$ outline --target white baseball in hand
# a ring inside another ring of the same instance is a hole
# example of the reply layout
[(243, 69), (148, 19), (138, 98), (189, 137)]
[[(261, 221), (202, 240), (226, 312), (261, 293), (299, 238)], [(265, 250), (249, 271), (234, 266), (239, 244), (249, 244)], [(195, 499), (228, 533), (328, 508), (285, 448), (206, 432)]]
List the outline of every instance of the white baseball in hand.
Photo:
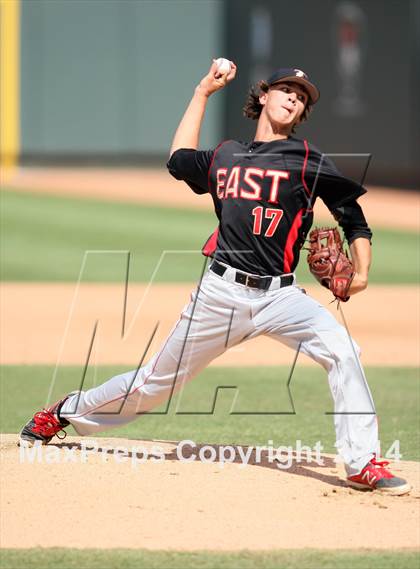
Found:
[(229, 73), (231, 70), (231, 64), (229, 60), (221, 57), (216, 60), (218, 72), (222, 74)]

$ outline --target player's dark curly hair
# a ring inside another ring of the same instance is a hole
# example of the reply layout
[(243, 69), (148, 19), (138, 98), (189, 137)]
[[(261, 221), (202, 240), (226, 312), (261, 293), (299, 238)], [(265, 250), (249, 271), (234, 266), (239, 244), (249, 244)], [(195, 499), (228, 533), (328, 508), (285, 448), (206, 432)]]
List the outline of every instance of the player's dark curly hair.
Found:
[[(267, 82), (262, 80), (255, 85), (250, 88), (245, 105), (243, 108), (243, 114), (244, 116), (253, 120), (257, 120), (260, 116), (262, 111), (263, 105), (259, 102), (259, 98), (262, 92), (267, 93), (269, 89)], [(300, 122), (306, 121), (312, 109), (312, 104), (308, 102), (301, 117)], [(295, 132), (295, 127), (293, 127), (292, 132)]]

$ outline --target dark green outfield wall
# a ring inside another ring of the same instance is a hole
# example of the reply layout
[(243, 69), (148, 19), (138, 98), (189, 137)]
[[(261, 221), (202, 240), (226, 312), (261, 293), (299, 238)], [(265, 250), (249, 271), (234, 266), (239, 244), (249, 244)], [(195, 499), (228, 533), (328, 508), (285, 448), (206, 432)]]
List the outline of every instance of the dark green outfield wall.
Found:
[[(223, 2), (212, 0), (22, 0), (21, 77), (22, 81), (21, 126), (23, 155), (94, 155), (143, 153), (147, 155), (167, 153), (173, 133), (196, 84), (206, 72), (212, 58), (222, 55), (222, 28), (218, 26), (223, 19)], [(216, 144), (221, 134), (219, 117), (223, 96), (211, 101), (202, 140), (205, 147)]]
[[(214, 147), (221, 138), (247, 138), (252, 136), (254, 124), (241, 116), (248, 85), (280, 66), (295, 66), (306, 70), (321, 88), (321, 98), (308, 124), (299, 131), (327, 153), (362, 153), (373, 154), (366, 182), (420, 188), (420, 2), (416, 0), (303, 0), (182, 0), (22, 0), (22, 70), (21, 128), (23, 158), (48, 157), (111, 160), (157, 158), (162, 165), (175, 129), (195, 86), (206, 71), (212, 57), (225, 56), (238, 63), (238, 78), (223, 92), (211, 99), (202, 135), (202, 147)], [(338, 166), (359, 179), (366, 165), (366, 158), (349, 160)]]

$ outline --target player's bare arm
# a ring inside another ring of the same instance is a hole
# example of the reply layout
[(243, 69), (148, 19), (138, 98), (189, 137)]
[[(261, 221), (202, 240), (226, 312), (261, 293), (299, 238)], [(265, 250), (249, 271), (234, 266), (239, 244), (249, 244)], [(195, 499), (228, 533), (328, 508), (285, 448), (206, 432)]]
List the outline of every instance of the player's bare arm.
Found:
[(216, 60), (214, 60), (207, 74), (199, 83), (178, 127), (171, 145), (170, 156), (177, 150), (181, 148), (186, 148), (197, 149), (199, 145), (199, 140), (201, 127), (205, 112), (208, 99), (212, 94), (220, 90), (233, 80), (236, 74), (236, 66), (232, 61), (230, 71), (225, 73), (219, 72)]
[(366, 289), (368, 284), (368, 274), (371, 262), (371, 245), (369, 239), (362, 237), (358, 237), (350, 244), (350, 252), (355, 272), (348, 294), (353, 295)]

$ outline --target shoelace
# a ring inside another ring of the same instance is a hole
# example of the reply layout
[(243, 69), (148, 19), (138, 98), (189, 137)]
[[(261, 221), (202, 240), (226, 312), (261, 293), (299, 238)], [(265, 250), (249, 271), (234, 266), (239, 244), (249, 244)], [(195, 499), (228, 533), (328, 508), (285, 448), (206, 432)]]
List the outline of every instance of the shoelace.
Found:
[(387, 466), (389, 465), (389, 461), (377, 461), (376, 458), (372, 458), (370, 462), (375, 466), (382, 468)]
[(393, 478), (394, 476), (390, 471), (385, 468), (385, 467), (389, 465), (389, 461), (377, 461), (376, 458), (372, 458), (370, 462), (371, 464), (375, 469), (381, 477), (388, 478)]
[[(60, 425), (59, 421), (57, 420), (52, 412), (46, 409), (44, 409), (37, 413), (34, 417), (36, 425), (33, 430), (45, 436), (51, 436), (53, 434), (62, 441), (67, 436), (66, 432)], [(57, 431), (53, 433), (49, 433), (45, 432), (47, 427), (54, 429), (59, 426), (60, 427)], [(63, 435), (59, 436), (62, 431)]]

